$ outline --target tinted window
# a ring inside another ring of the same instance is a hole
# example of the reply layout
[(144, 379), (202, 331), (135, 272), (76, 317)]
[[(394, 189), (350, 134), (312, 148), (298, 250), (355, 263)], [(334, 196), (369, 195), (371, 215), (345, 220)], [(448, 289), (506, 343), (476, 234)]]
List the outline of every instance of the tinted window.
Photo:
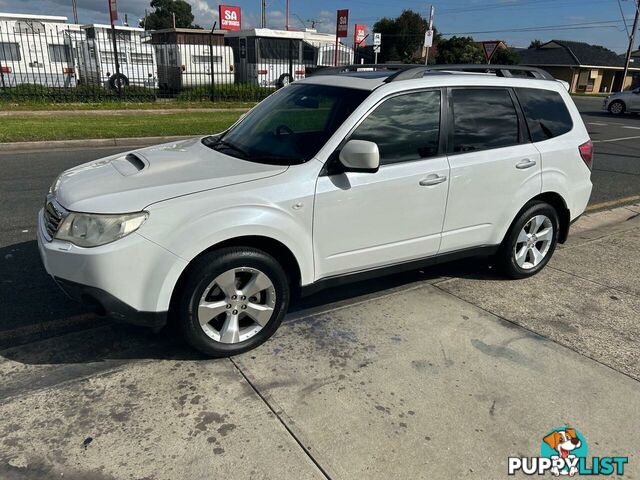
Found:
[(379, 146), (381, 164), (388, 164), (431, 157), (437, 154), (438, 150), (440, 123), (440, 90), (407, 94), (393, 97), (383, 103), (360, 124), (350, 137), (352, 139), (365, 140), (374, 142)]
[(516, 110), (508, 90), (500, 89), (453, 89), (452, 94), (452, 104), (454, 125), (453, 134), (453, 144), (449, 149), (456, 153), (478, 151), (515, 145), (519, 143), (519, 128)]
[(523, 108), (529, 129), (534, 142), (542, 141), (562, 135), (570, 131), (573, 127), (571, 116), (560, 94), (552, 91), (532, 89), (517, 89), (516, 92)]
[(0, 60), (5, 61), (21, 61), (20, 48), (17, 43), (12, 43), (0, 42)]

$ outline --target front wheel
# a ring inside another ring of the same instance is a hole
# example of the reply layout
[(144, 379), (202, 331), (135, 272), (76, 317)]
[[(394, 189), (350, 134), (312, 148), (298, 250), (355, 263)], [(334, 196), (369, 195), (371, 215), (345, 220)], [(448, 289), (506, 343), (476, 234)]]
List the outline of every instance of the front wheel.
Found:
[(622, 101), (616, 100), (611, 103), (608, 108), (609, 112), (614, 115), (623, 115), (626, 109), (625, 105)]
[(557, 211), (550, 205), (541, 201), (536, 201), (528, 204), (512, 225), (500, 248), (498, 255), (498, 263), (504, 273), (511, 278), (520, 279), (532, 276), (539, 272), (549, 261), (557, 245), (559, 233), (559, 221)]
[(190, 268), (179, 295), (178, 316), (185, 339), (194, 348), (211, 357), (225, 357), (251, 350), (264, 342), (273, 335), (279, 326), (288, 307), (290, 295), (287, 274), (273, 257), (262, 251), (247, 247), (243, 248), (226, 248), (208, 253), (198, 258)]

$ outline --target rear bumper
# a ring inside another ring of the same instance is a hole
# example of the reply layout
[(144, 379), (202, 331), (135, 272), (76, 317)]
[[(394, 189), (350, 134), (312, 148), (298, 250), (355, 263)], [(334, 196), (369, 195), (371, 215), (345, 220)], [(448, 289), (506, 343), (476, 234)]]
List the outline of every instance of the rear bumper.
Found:
[(137, 310), (105, 291), (98, 288), (80, 284), (59, 278), (53, 277), (57, 284), (67, 296), (93, 311), (100, 316), (106, 316), (115, 321), (157, 329), (161, 328), (166, 324), (167, 320), (168, 312), (145, 312)]

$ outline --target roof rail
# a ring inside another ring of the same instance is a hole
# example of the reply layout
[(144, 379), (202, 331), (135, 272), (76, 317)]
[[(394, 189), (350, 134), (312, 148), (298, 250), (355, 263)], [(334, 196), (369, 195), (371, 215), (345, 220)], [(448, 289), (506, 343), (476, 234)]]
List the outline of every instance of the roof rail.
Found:
[(436, 73), (446, 73), (461, 72), (493, 74), (500, 77), (513, 77), (524, 76), (535, 79), (552, 80), (556, 80), (551, 74), (540, 68), (516, 65), (466, 64), (438, 65), (432, 65), (428, 66), (411, 64), (355, 64), (346, 66), (332, 67), (328, 67), (317, 71), (314, 75), (333, 75), (344, 73), (363, 71), (386, 71), (395, 72), (385, 79), (385, 83), (412, 79), (421, 78), (427, 73), (431, 72)]

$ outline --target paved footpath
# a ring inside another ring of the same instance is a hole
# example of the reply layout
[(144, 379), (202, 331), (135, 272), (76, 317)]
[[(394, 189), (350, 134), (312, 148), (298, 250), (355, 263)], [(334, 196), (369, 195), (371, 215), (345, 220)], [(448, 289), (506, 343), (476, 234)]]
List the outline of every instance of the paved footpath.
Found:
[(341, 479), (396, 479), (505, 478), (507, 456), (537, 456), (542, 436), (552, 428), (568, 424), (581, 431), (589, 443), (589, 456), (630, 456), (625, 478), (640, 478), (640, 433), (636, 427), (640, 402), (639, 330), (640, 290), (640, 250), (640, 205), (611, 212), (612, 224), (591, 230), (587, 218), (541, 274), (525, 281), (503, 281), (482, 262), (468, 261), (333, 291), (311, 300), (289, 315), (274, 338), (255, 351), (231, 359), (205, 360), (185, 348), (171, 331), (156, 335), (132, 327), (109, 325), (0, 350), (0, 479), (202, 479), (206, 478)]

